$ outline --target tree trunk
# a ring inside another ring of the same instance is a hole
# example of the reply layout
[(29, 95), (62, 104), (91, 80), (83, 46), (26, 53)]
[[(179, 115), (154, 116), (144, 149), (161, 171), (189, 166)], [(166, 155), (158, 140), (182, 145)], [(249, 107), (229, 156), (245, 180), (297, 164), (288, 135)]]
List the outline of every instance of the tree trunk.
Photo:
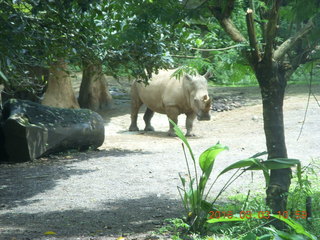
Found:
[(0, 162), (4, 161), (13, 162), (20, 162), (31, 161), (37, 158), (49, 155), (50, 154), (72, 149), (85, 150), (91, 147), (96, 148), (102, 145), (104, 141), (104, 121), (99, 114), (89, 110), (81, 109), (70, 109), (49, 107), (29, 101), (12, 99), (4, 104), (3, 109), (0, 114)]
[(102, 111), (110, 108), (111, 106), (112, 98), (109, 92), (108, 86), (104, 75), (102, 71), (102, 63), (95, 63), (84, 60), (83, 63), (83, 75), (81, 84), (80, 88), (79, 99), (79, 103), (81, 108), (86, 108), (90, 109), (94, 111)]
[[(260, 86), (262, 98), (263, 106), (264, 129), (266, 138), (266, 142), (268, 154), (268, 159), (277, 158), (287, 158), (287, 151), (285, 141), (283, 113), (283, 105), (286, 83), (285, 74), (285, 70), (275, 62), (265, 63), (261, 62), (256, 69), (256, 75)], [(291, 181), (291, 168), (285, 169), (271, 170), (270, 183), (266, 191), (267, 195), (266, 201), (268, 206), (272, 209), (273, 213), (276, 213), (286, 211), (287, 199), (287, 193), (288, 193)], [(281, 225), (279, 221), (277, 225)]]
[(43, 98), (42, 104), (54, 107), (67, 108), (80, 108), (76, 98), (72, 87), (71, 80), (69, 73), (67, 69), (67, 64), (61, 59), (51, 65), (49, 71), (48, 86)]

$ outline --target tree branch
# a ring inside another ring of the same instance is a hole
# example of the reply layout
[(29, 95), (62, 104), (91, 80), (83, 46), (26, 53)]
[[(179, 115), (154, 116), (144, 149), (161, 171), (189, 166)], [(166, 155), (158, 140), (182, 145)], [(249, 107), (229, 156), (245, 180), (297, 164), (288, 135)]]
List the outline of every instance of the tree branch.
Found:
[(218, 20), (223, 28), (226, 32), (231, 38), (234, 41), (238, 43), (245, 42), (246, 40), (244, 36), (241, 33), (236, 27), (233, 23), (233, 21), (229, 18), (226, 18), (222, 19), (218, 19)]
[(218, 21), (227, 34), (231, 37), (232, 40), (238, 43), (245, 42), (246, 40), (244, 36), (241, 33), (236, 27), (230, 17), (231, 17), (232, 10), (234, 9), (234, 4), (235, 0), (228, 0), (228, 1), (223, 8), (221, 5), (221, 3), (217, 5), (208, 7), (209, 9)]
[(185, 55), (187, 56), (181, 55), (171, 55), (171, 57), (181, 58), (192, 59), (199, 59), (202, 57), (193, 56), (189, 56)]
[(266, 43), (264, 59), (268, 61), (272, 61), (273, 53), (273, 47), (276, 34), (277, 30), (277, 25), (279, 16), (279, 12), (280, 4), (281, 0), (274, 0), (272, 8), (269, 13), (269, 17), (266, 29)]
[(196, 50), (205, 52), (216, 51), (222, 51), (234, 48), (241, 46), (241, 44), (236, 44), (238, 45), (235, 45), (223, 48), (211, 49), (207, 49), (195, 48), (191, 48), (192, 50)]
[(297, 42), (299, 40), (302, 38), (312, 30), (314, 26), (312, 19), (310, 19), (306, 25), (299, 31), (293, 36), (288, 39), (279, 46), (274, 53), (274, 59), (277, 60), (282, 59), (284, 56)]
[(258, 63), (261, 59), (259, 50), (256, 38), (256, 34), (254, 24), (253, 12), (252, 9), (248, 9), (247, 11), (246, 18), (247, 27), (249, 39), (250, 46), (253, 50), (251, 53), (252, 59), (254, 63)]

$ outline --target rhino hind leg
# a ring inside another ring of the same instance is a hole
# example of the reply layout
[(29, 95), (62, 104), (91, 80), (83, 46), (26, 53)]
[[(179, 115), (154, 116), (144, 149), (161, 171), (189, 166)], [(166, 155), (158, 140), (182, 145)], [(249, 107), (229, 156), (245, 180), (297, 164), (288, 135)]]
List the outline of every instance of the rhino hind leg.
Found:
[(154, 114), (154, 110), (153, 112), (150, 108), (147, 108), (146, 110), (143, 118), (145, 122), (145, 126), (146, 124), (144, 131), (154, 131), (154, 129), (151, 124), (151, 120)]
[(139, 110), (143, 103), (140, 98), (139, 96), (136, 88), (135, 85), (133, 85), (131, 91), (131, 123), (129, 129), (129, 131), (139, 131), (139, 129), (137, 125), (137, 121)]
[(196, 117), (196, 114), (192, 113), (193, 114), (187, 114), (186, 123), (186, 127), (187, 131), (186, 136), (188, 137), (195, 136), (195, 135), (192, 130), (193, 130), (193, 123)]

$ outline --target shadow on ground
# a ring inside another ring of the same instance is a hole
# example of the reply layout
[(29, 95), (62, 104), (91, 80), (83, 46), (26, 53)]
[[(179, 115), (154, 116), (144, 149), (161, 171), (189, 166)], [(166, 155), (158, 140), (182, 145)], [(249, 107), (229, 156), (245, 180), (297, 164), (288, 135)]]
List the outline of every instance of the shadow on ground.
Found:
[(38, 200), (29, 200), (34, 196), (40, 193), (53, 189), (56, 185), (57, 181), (67, 179), (73, 176), (87, 174), (95, 170), (91, 170), (79, 169), (72, 165), (71, 163), (85, 161), (91, 159), (96, 159), (102, 157), (120, 157), (132, 154), (150, 154), (148, 151), (134, 151), (114, 148), (109, 150), (90, 151), (84, 152), (65, 152), (58, 155), (52, 155), (47, 158), (38, 159), (34, 161), (20, 164), (0, 164), (0, 211), (4, 209), (9, 209), (20, 206), (25, 206)]
[(50, 208), (48, 211), (34, 214), (23, 213), (19, 214), (3, 214), (1, 217), (1, 225), (6, 227), (2, 229), (0, 228), (2, 239), (10, 239), (14, 237), (17, 239), (46, 239), (45, 233), (49, 231), (56, 233), (54, 236), (58, 239), (73, 239), (87, 237), (112, 236), (116, 237), (131, 233), (143, 233), (153, 230), (162, 225), (164, 219), (169, 218), (178, 217), (182, 211), (180, 203), (175, 200), (163, 198), (155, 195), (137, 199), (119, 200), (115, 202), (106, 203), (97, 209), (93, 210), (83, 209), (74, 209), (66, 211), (56, 211), (50, 212)]
[[(45, 210), (39, 209), (28, 210), (28, 206), (44, 200), (36, 198), (37, 195), (53, 189), (61, 180), (65, 180), (73, 176), (89, 174), (95, 171), (78, 168), (76, 162), (86, 161), (92, 158), (96, 159), (100, 157), (120, 157), (132, 154), (151, 154), (147, 152), (133, 151), (114, 148), (110, 150), (94, 151), (90, 154), (78, 153), (68, 154), (69, 158), (56, 160), (55, 158), (47, 159), (41, 159), (34, 162), (14, 165), (8, 165), (4, 164), (0, 165), (0, 239), (49, 239), (44, 233), (50, 231), (57, 233), (53, 236), (59, 239), (66, 239), (94, 237), (105, 236), (120, 236), (125, 233), (142, 233), (160, 227), (165, 218), (177, 217), (181, 211), (181, 206), (177, 201), (156, 194), (137, 199), (121, 199), (117, 200), (103, 201), (93, 208), (73, 208), (57, 210), (57, 206), (53, 207), (54, 211), (50, 209), (50, 204)], [(13, 209), (23, 207), (23, 213)], [(65, 199), (69, 198), (66, 194)], [(105, 199), (109, 199), (107, 195)]]

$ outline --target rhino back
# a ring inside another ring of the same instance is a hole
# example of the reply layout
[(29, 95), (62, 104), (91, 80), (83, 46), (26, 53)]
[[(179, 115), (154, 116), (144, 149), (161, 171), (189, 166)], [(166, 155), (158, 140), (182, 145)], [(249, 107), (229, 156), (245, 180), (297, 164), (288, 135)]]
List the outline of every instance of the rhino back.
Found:
[(183, 87), (182, 80), (178, 80), (174, 78), (170, 78), (174, 70), (170, 70), (168, 71), (162, 71), (156, 75), (149, 81), (149, 85), (145, 86), (144, 83), (135, 83), (137, 88), (139, 97), (144, 104), (149, 108), (154, 111), (160, 113), (166, 113), (165, 108), (169, 106), (174, 106), (180, 109), (181, 112), (184, 112), (187, 104), (184, 97), (184, 91)]

